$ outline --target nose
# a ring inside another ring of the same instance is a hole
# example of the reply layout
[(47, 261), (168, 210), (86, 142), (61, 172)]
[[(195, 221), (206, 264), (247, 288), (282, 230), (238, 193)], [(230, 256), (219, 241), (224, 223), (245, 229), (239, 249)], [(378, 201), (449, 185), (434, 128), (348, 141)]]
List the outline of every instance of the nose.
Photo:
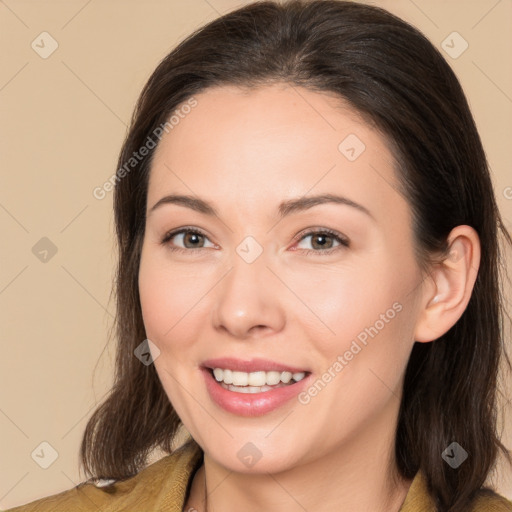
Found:
[(249, 263), (237, 255), (232, 259), (232, 265), (227, 274), (215, 288), (215, 297), (212, 320), (215, 329), (227, 332), (234, 338), (243, 340), (253, 337), (266, 337), (282, 330), (285, 324), (286, 318), (284, 305), (282, 284), (267, 266), (267, 261), (263, 253), (256, 260)]

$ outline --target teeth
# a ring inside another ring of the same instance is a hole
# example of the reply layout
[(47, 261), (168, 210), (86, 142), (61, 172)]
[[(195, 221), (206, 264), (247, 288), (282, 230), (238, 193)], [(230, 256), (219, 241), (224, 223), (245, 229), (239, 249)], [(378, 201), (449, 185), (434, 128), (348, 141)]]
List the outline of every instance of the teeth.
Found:
[[(259, 387), (253, 386), (244, 386), (246, 387), (241, 386), (227, 385), (222, 382), (219, 384), (226, 389), (230, 390), (235, 392), (248, 394), (266, 392), (276, 388), (268, 386), (263, 386)], [(279, 385), (284, 386), (282, 383)]]
[[(293, 373), (285, 371), (281, 372), (277, 371), (259, 371), (248, 373), (244, 372), (234, 371), (228, 369), (214, 368), (213, 373), (215, 378), (218, 382), (222, 382), (227, 385), (242, 386), (247, 386), (248, 389), (255, 388), (260, 388), (266, 386), (274, 386), (280, 383), (288, 384), (293, 379), (296, 383), (305, 377), (305, 372), (301, 372)], [(255, 391), (246, 391), (249, 392), (257, 392)]]
[(293, 378), (291, 377), (293, 377), (291, 372), (282, 372), (281, 375), (281, 381), (286, 384)]
[(231, 370), (226, 370), (224, 374), (224, 379), (223, 379), (226, 384), (231, 384), (233, 381), (233, 376)]

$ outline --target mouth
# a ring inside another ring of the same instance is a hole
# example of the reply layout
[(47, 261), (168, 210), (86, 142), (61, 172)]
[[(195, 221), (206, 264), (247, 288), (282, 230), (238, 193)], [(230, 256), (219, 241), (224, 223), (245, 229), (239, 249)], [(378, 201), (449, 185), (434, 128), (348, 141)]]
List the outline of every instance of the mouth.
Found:
[(306, 387), (311, 380), (312, 372), (308, 370), (281, 364), (272, 361), (259, 359), (260, 360), (243, 361), (230, 358), (205, 361), (200, 368), (204, 376), (207, 391), (212, 401), (226, 411), (239, 416), (260, 416), (279, 408), (296, 396)]
[(287, 371), (265, 371), (261, 370), (253, 372), (243, 372), (219, 367), (211, 368), (205, 368), (221, 387), (232, 392), (251, 394), (266, 392), (283, 387), (290, 386), (299, 382), (311, 373), (304, 371), (294, 373)]

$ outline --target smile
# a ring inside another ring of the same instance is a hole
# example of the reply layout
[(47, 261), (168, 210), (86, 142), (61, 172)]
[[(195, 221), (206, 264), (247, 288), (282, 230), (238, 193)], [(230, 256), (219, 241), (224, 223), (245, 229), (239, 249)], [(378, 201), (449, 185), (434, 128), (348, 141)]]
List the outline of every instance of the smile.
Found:
[[(213, 365), (210, 361), (207, 366), (200, 367), (203, 374), (208, 394), (212, 402), (226, 411), (239, 416), (251, 417), (264, 415), (283, 406), (300, 393), (311, 379), (311, 371), (298, 371), (294, 368), (288, 367), (276, 369), (280, 365), (268, 362), (258, 365), (257, 361), (245, 362), (231, 360), (231, 364), (220, 364), (218, 359)], [(254, 371), (242, 371), (241, 368), (249, 369)], [(261, 370), (262, 366), (267, 368)]]
[(213, 375), (217, 382), (225, 385), (224, 388), (235, 392), (250, 393), (264, 392), (279, 387), (301, 381), (307, 373), (303, 372), (292, 373), (287, 371), (267, 371), (246, 372), (236, 371), (230, 369), (214, 368)]

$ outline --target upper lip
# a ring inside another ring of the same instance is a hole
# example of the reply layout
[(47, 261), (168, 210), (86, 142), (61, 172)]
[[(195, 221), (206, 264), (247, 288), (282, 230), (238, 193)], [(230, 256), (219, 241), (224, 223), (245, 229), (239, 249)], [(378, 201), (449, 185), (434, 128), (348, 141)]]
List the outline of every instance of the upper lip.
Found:
[(202, 366), (212, 369), (216, 368), (227, 369), (249, 373), (259, 371), (287, 371), (293, 373), (297, 373), (304, 372), (309, 373), (307, 370), (290, 366), (279, 362), (258, 358), (254, 358), (247, 361), (229, 357), (221, 358), (210, 359), (203, 361)]

